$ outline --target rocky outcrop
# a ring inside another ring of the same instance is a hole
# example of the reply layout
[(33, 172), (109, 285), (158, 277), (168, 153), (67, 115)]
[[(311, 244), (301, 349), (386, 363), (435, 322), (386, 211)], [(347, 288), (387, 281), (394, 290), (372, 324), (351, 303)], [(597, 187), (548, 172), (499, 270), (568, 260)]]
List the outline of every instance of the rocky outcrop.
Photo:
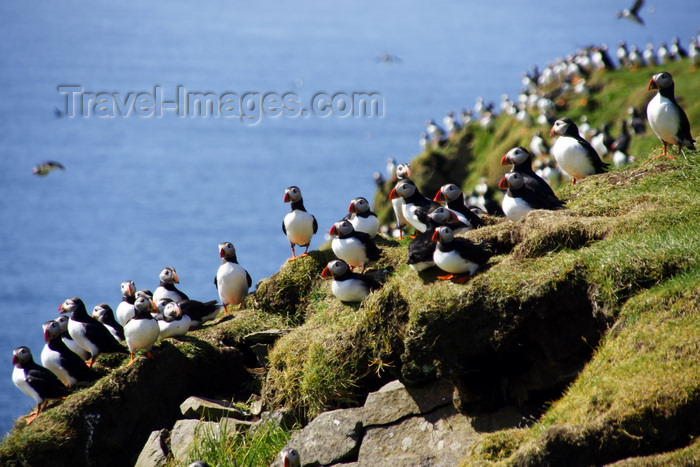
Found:
[[(421, 465), (440, 466), (456, 466), (470, 445), (479, 437), (479, 431), (519, 425), (525, 422), (524, 418), (512, 409), (505, 409), (478, 420), (458, 412), (453, 403), (453, 386), (445, 379), (424, 386), (408, 388), (398, 381), (393, 381), (375, 392), (369, 394), (363, 407), (336, 410), (323, 413), (310, 422), (306, 427), (293, 435), (287, 446), (298, 449), (304, 466), (333, 465), (381, 466), (385, 465), (413, 467)], [(281, 462), (278, 458), (271, 466), (281, 467)]]

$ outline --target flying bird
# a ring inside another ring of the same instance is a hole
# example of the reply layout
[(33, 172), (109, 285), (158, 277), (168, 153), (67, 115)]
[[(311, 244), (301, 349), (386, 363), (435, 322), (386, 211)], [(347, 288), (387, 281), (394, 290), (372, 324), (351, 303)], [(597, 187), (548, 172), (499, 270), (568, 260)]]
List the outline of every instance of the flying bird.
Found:
[(643, 26), (644, 22), (640, 16), (639, 17), (639, 12), (643, 5), (644, 0), (636, 0), (632, 8), (628, 9), (624, 9), (616, 14), (617, 18), (625, 18), (631, 21)]
[(54, 161), (47, 161), (42, 163), (41, 163), (34, 166), (32, 172), (33, 175), (44, 176), (48, 175), (52, 171), (55, 169), (65, 170), (65, 167), (61, 163)]

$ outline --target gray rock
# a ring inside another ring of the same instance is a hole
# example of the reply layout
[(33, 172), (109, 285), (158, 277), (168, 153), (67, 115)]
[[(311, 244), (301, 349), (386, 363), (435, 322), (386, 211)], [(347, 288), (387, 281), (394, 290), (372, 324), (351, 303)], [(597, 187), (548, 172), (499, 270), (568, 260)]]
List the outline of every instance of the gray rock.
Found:
[(277, 427), (281, 427), (290, 429), (298, 422), (294, 413), (291, 409), (284, 408), (268, 412), (262, 412), (260, 415), (260, 421), (257, 423), (262, 423), (271, 424)]
[(229, 402), (192, 396), (187, 398), (180, 406), (180, 410), (184, 417), (194, 419), (201, 419), (211, 421), (216, 421), (222, 418), (234, 418), (240, 420), (248, 420), (252, 418), (251, 414), (242, 411), (234, 407)]
[(365, 415), (363, 421), (364, 426), (382, 425), (392, 423), (406, 416), (427, 413), (439, 407), (452, 404), (453, 385), (447, 380), (440, 380), (431, 384), (419, 387), (406, 388), (400, 381), (394, 381), (389, 383), (376, 392), (369, 394), (364, 406)]
[[(350, 462), (356, 460), (363, 429), (360, 419), (363, 409), (355, 408), (353, 409), (341, 409), (323, 413), (310, 422), (304, 429), (293, 435), (286, 447), (292, 447), (298, 450), (303, 465), (329, 465), (344, 462)], [(279, 456), (270, 466), (281, 467)]]
[(268, 356), (271, 346), (272, 345), (259, 343), (258, 344), (254, 344), (250, 346), (250, 350), (254, 353), (259, 366), (263, 367), (267, 366), (268, 360)]
[(211, 421), (203, 421), (188, 419), (178, 420), (173, 427), (171, 431), (170, 442), (170, 449), (176, 461), (182, 461), (187, 459), (188, 453), (194, 446), (196, 442), (205, 437), (213, 437), (217, 438), (225, 434), (230, 434), (240, 429), (248, 429), (254, 423), (230, 418), (223, 418), (217, 422)]
[(137, 459), (134, 467), (159, 467), (164, 466), (167, 462), (168, 451), (167, 444), (167, 439), (168, 431), (163, 429), (163, 430), (154, 431), (152, 432)]
[(458, 465), (470, 446), (480, 435), (472, 428), (469, 418), (461, 414), (451, 404), (428, 414), (411, 416), (395, 424), (386, 426), (376, 426), (368, 428), (361, 445), (358, 460), (358, 466), (380, 466), (389, 464), (393, 467), (438, 466), (452, 467)]
[(243, 337), (243, 342), (248, 345), (259, 344), (273, 344), (276, 340), (290, 332), (290, 329), (271, 329), (267, 330), (251, 333)]

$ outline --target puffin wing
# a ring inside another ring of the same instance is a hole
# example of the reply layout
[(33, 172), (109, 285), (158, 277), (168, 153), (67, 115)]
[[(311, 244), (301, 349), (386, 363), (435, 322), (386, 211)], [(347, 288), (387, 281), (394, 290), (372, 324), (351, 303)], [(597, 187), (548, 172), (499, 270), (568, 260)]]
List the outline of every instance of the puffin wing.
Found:
[(252, 285), (252, 279), (247, 270), (246, 271), (246, 278), (248, 287), (249, 289)]
[(547, 184), (547, 190), (535, 180), (529, 177), (524, 178), (525, 184), (522, 189), (514, 190), (514, 194), (527, 202), (533, 209), (545, 209), (552, 210), (561, 209), (563, 206), (563, 202), (559, 200)]
[(370, 261), (374, 261), (378, 260), (381, 255), (382, 250), (378, 248), (374, 242), (368, 234), (363, 232), (355, 231), (354, 236), (358, 239), (365, 245), (366, 249), (367, 256)]
[(33, 388), (45, 399), (49, 399), (60, 398), (68, 395), (68, 390), (54, 374), (49, 370), (36, 364), (29, 368), (25, 369), (25, 378), (28, 384)]
[(96, 321), (86, 323), (86, 332), (89, 339), (97, 345), (101, 352), (106, 353), (128, 353), (128, 350), (124, 346), (120, 344), (107, 328), (107, 327), (95, 320)]
[(313, 224), (313, 233), (316, 234), (318, 230), (318, 224), (316, 219), (312, 214)]
[(466, 260), (482, 265), (489, 261), (492, 255), (485, 247), (485, 243), (476, 244), (465, 238), (455, 238), (454, 242), (457, 242), (456, 249), (460, 256)]
[(609, 166), (609, 165), (601, 160), (598, 154), (588, 141), (579, 135), (577, 139), (579, 143), (584, 148), (586, 153), (586, 157), (590, 160), (592, 164), (595, 169), (595, 174), (600, 174), (606, 172)]
[(679, 129), (677, 135), (678, 141), (680, 141), (682, 146), (686, 142), (690, 142), (689, 148), (694, 149), (693, 145), (694, 141), (691, 134), (689, 119), (683, 109), (678, 105), (679, 115), (680, 113)]

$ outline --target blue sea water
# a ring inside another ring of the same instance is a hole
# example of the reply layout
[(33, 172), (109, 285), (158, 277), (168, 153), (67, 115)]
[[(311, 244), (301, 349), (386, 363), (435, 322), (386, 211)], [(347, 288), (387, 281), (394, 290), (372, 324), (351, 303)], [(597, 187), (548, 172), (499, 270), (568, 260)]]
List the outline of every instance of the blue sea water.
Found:
[[(323, 233), (344, 214), (353, 196), (374, 197), (373, 171), (383, 171), (388, 156), (406, 162), (419, 152), (418, 139), (428, 117), (440, 121), (447, 111), (472, 107), (478, 95), (496, 103), (504, 92), (514, 96), (520, 90), (520, 73), (591, 44), (615, 45), (620, 39), (641, 47), (679, 36), (684, 44), (699, 29), (700, 3), (691, 0), (659, 3), (644, 8), (645, 27), (614, 17), (629, 2), (604, 0), (465, 2), (421, 2), (413, 0), (377, 2), (264, 2), (163, 0), (127, 2), (61, 0), (50, 2), (1, 2), (0, 12), (0, 319), (0, 433), (9, 430), (15, 418), (29, 411), (34, 403), (11, 384), (11, 352), (16, 346), (29, 345), (38, 360), (42, 346), (41, 323), (57, 316), (57, 307), (67, 297), (80, 296), (90, 309), (99, 302), (119, 303), (121, 281), (133, 279), (138, 288), (156, 288), (161, 267), (174, 266), (180, 275), (181, 289), (199, 301), (218, 298), (212, 281), (219, 263), (217, 243), (230, 240), (237, 248), (239, 260), (256, 282), (274, 273), (291, 253), (280, 222), (290, 206), (281, 203), (285, 187), (299, 185), (308, 209), (317, 217), (321, 231), (312, 242), (312, 248), (322, 243)], [(148, 108), (151, 96), (174, 101), (179, 89), (216, 95), (253, 93), (257, 111), (263, 94), (298, 96), (295, 115), (262, 116), (255, 124), (231, 117), (180, 117), (179, 110), (164, 107), (160, 116)], [(58, 86), (75, 86), (86, 93), (103, 93), (121, 99), (142, 94), (145, 118), (134, 107), (126, 117), (98, 117), (92, 100), (90, 116), (67, 117), (66, 94)], [(317, 93), (351, 95), (357, 92), (381, 95), (381, 117), (301, 115)], [(67, 168), (42, 177), (31, 176), (32, 165), (45, 160), (58, 160)], [(392, 63), (378, 60), (383, 53), (401, 58)]]

